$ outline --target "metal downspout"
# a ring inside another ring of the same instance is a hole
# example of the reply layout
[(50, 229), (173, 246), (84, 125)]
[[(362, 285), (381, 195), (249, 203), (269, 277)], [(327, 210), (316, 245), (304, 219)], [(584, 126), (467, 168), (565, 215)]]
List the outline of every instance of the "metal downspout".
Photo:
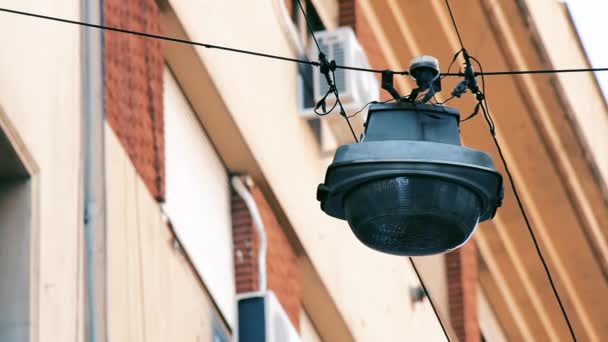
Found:
[[(86, 340), (90, 342), (107, 342), (107, 316), (106, 239), (105, 148), (104, 129), (105, 125), (103, 70), (103, 34), (101, 30), (88, 28), (82, 28), (83, 88), (83, 118), (84, 180), (84, 229), (85, 261), (84, 265), (85, 301), (85, 326)], [(82, 17), (85, 22), (98, 24), (102, 24), (102, 14), (103, 0), (82, 0)]]

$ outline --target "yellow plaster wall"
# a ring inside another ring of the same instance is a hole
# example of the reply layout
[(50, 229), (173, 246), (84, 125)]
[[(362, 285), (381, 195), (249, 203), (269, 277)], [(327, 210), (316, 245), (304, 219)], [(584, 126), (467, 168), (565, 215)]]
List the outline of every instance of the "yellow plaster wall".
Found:
[[(81, 293), (78, 279), (80, 254), (79, 245), (81, 222), (80, 180), (81, 71), (80, 31), (78, 27), (12, 14), (0, 13), (0, 43), (3, 52), (0, 56), (0, 104), (2, 108), (4, 125), (14, 128), (12, 134), (21, 141), (20, 151), (31, 157), (30, 164), (34, 164), (32, 195), (34, 209), (32, 246), (33, 250), (31, 307), (32, 341), (75, 341), (82, 336), (80, 300)], [(80, 19), (80, 2), (76, 0), (55, 1), (51, 0), (2, 0), (0, 5), (6, 8), (74, 19)]]

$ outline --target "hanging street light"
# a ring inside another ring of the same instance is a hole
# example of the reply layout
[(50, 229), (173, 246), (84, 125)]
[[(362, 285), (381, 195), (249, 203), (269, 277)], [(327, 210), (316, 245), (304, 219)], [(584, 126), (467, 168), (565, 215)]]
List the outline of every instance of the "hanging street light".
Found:
[[(321, 209), (330, 216), (347, 221), (356, 237), (365, 245), (380, 252), (409, 256), (421, 256), (448, 252), (463, 245), (472, 235), (478, 223), (492, 218), (501, 204), (503, 196), (502, 176), (497, 171), (489, 155), (483, 152), (462, 146), (459, 131), (460, 114), (457, 109), (414, 101), (399, 101), (395, 103), (374, 104), (370, 106), (363, 136), (360, 142), (341, 146), (337, 149), (332, 164), (328, 167), (325, 182), (318, 187), (317, 198), (321, 203)], [(429, 67), (428, 59), (421, 62), (424, 71), (411, 70), (411, 76), (423, 75), (424, 79), (417, 84), (429, 90), (440, 89), (437, 83), (438, 67)], [(388, 90), (399, 100), (392, 85), (392, 75), (383, 75), (383, 88)]]

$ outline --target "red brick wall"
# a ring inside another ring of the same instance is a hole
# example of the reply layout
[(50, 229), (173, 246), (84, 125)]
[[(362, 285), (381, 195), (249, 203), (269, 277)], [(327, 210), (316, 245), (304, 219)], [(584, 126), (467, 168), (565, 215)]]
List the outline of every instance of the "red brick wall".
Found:
[(356, 20), (357, 18), (356, 13), (357, 7), (354, 0), (338, 0), (338, 9), (339, 13), (338, 22), (338, 26), (351, 26), (354, 31), (357, 32), (358, 27)]
[[(163, 96), (162, 79), (164, 64), (160, 41), (122, 33), (104, 31), (105, 95), (104, 102), (107, 119), (128, 154), (138, 173), (156, 200), (164, 200), (164, 152), (163, 119)], [(104, 24), (109, 26), (158, 34), (161, 33), (159, 10), (154, 0), (104, 0)]]
[(452, 252), (446, 254), (446, 268), (448, 283), (448, 298), (450, 318), (450, 322), (460, 341), (465, 342), (480, 342), (480, 331), (478, 323), (477, 297), (478, 275), (476, 247), (474, 241), (469, 241), (466, 245)]
[[(353, 0), (350, 1), (355, 3), (353, 14), (355, 15), (355, 26), (357, 37), (360, 43), (365, 51), (371, 67), (377, 69), (387, 68), (387, 62), (378, 43), (374, 33), (372, 30), (371, 26), (363, 14), (357, 15), (357, 13), (362, 13), (361, 5), (357, 2)], [(380, 90), (380, 100), (383, 101), (390, 99), (391, 97), (386, 91)], [(339, 14), (340, 23), (349, 21), (350, 17), (347, 15)], [(381, 75), (376, 75), (379, 82), (381, 81)], [(349, 2), (347, 1), (342, 1), (341, 4), (343, 7), (342, 2)]]
[(283, 0), (285, 3), (286, 8), (289, 15), (291, 15), (293, 10), (293, 0)]
[(245, 203), (237, 193), (233, 189), (231, 200), (232, 221), (233, 233), (233, 242), (235, 270), (236, 293), (255, 292), (258, 288), (258, 270), (257, 253), (259, 243), (253, 222), (251, 216)]
[[(284, 308), (295, 327), (299, 330), (299, 315), (301, 304), (301, 296), (298, 269), (297, 257), (282, 228), (279, 224), (271, 208), (260, 189), (254, 186), (250, 190), (260, 211), (266, 229), (267, 245), (267, 280), (268, 288), (274, 292)], [(254, 224), (245, 203), (234, 191), (232, 197), (232, 209), (235, 273), (237, 293), (249, 292), (258, 290), (258, 265), (257, 261), (259, 244)]]

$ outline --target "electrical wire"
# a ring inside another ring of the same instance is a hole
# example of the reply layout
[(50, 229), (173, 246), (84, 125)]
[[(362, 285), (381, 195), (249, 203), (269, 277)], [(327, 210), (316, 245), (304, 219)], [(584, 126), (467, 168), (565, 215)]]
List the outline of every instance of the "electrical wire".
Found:
[[(556, 298), (563, 316), (568, 326), (569, 331), (574, 341), (578, 340), (577, 339), (568, 315), (563, 304), (545, 259), (540, 248), (538, 241), (525, 210), (514, 182), (513, 177), (507, 163), (502, 150), (495, 133), (495, 125), (489, 110), (487, 103), (487, 97), (485, 94), (485, 81), (482, 73), (482, 87), (483, 99), (479, 103), (484, 116), (484, 118), (490, 130), (491, 136), (496, 147), (510, 182), (510, 184), (520, 211), (524, 219), (526, 226), (531, 237), (537, 253), (540, 259), (553, 292)], [(483, 71), (483, 68), (480, 62), (472, 56), (470, 58), (476, 63), (481, 71)]]
[[(601, 68), (583, 68), (561, 69), (549, 69), (527, 70), (503, 71), (477, 72), (475, 72), (475, 76), (494, 76), (515, 75), (538, 74), (545, 74), (568, 73), (591, 72), (604, 72), (608, 71), (608, 67)], [(462, 72), (453, 73), (447, 72), (445, 73), (441, 73), (442, 78), (454, 76), (459, 77), (465, 76), (466, 75)]]
[[(329, 88), (325, 95), (323, 97), (317, 104), (314, 110), (315, 114), (322, 116), (330, 114), (336, 107), (336, 105), (339, 106), (340, 115), (345, 119), (355, 141), (358, 143), (359, 141), (350, 121), (348, 116), (345, 111), (339, 96), (339, 91), (336, 85), (335, 71), (336, 67), (335, 61), (328, 62), (326, 56), (322, 50), (317, 40), (307, 15), (302, 5), (300, 0), (297, 0), (298, 5), (303, 15), (308, 27), (310, 33), (316, 45), (319, 55), (319, 62), (320, 72), (324, 75)], [(327, 97), (331, 94), (335, 95), (336, 99), (334, 104), (328, 112), (325, 107)], [(318, 112), (319, 106), (324, 111)]]
[(448, 341), (451, 341), (450, 337), (444, 325), (442, 320), (441, 320), (437, 309), (433, 301), (417, 268), (417, 267), (414, 262), (412, 257), (408, 257), (409, 261), (410, 261), (411, 265), (414, 270), (422, 288), (424, 290), (425, 294), (428, 299), (433, 311), (439, 322), (445, 336)]
[[(110, 26), (94, 24), (73, 20), (27, 12), (9, 9), (0, 7), (0, 12), (15, 14), (64, 23), (94, 28), (102, 30), (134, 35), (155, 39), (177, 43), (227, 51), (261, 57), (314, 66), (319, 67), (321, 63), (318, 62), (264, 53), (248, 50), (234, 48), (210, 44), (172, 37), (125, 29)], [(337, 69), (376, 73), (381, 74), (383, 70), (348, 66), (342, 65), (336, 65)], [(408, 71), (399, 71), (394, 73), (400, 75), (409, 75)]]
[[(27, 12), (9, 9), (0, 7), (0, 12), (3, 12), (58, 22), (115, 32), (140, 36), (148, 38), (189, 45), (198, 46), (211, 49), (215, 49), (244, 54), (261, 57), (309, 65), (319, 67), (320, 63), (318, 62), (270, 54), (247, 50), (228, 47), (210, 44), (172, 37), (125, 29), (110, 26), (94, 24), (73, 20)], [(337, 69), (351, 70), (356, 71), (378, 73), (382, 73), (382, 70), (339, 65), (335, 65)], [(394, 73), (402, 75), (410, 75), (405, 71)]]
[[(515, 196), (519, 209), (525, 221), (526, 225), (535, 247), (537, 253), (541, 261), (553, 292), (557, 300), (563, 316), (566, 322), (573, 341), (578, 341), (569, 318), (558, 292), (555, 284), (551, 275), (546, 261), (545, 260), (534, 232), (525, 211), (513, 180), (513, 178), (506, 162), (501, 148), (495, 134), (492, 134), (492, 138), (497, 149), (511, 184), (511, 187)], [(480, 105), (489, 128), (493, 125), (491, 116), (487, 108), (485, 103)]]
[[(370, 104), (375, 104), (380, 102), (377, 101), (371, 101), (366, 104), (359, 110), (353, 114), (348, 116), (350, 118), (357, 116), (359, 114), (367, 108)], [(389, 100), (381, 103), (385, 103), (387, 102), (391, 100)]]
[(318, 67), (320, 63), (311, 61), (298, 59), (275, 55), (240, 49), (233, 48), (222, 46), (209, 44), (171, 37), (143, 32), (102, 25), (93, 24), (84, 22), (49, 16), (27, 12), (19, 11), (0, 7), (0, 12), (4, 12), (59, 22), (110, 31), (140, 36), (155, 39), (190, 45), (199, 46), (211, 49), (216, 49), (239, 53), (268, 58), (316, 66)]
[(548, 69), (532, 70), (510, 71), (502, 71), (486, 72), (482, 72), (476, 73), (476, 75), (485, 76), (513, 75), (532, 74), (542, 74), (565, 73), (590, 72), (597, 72), (608, 71), (608, 68), (580, 68), (576, 69)]
[[(359, 110), (355, 113), (347, 117), (351, 118), (354, 117), (359, 114), (363, 111), (371, 104), (384, 104), (396, 100), (393, 98), (388, 99), (390, 100), (380, 101), (382, 102), (374, 100), (367, 103)], [(400, 98), (400, 100), (408, 97), (406, 96), (404, 96)]]
[(447, 72), (443, 74), (441, 74), (440, 79), (442, 80), (449, 75), (451, 75), (450, 72), (450, 70), (453, 65), (457, 59), (459, 55), (463, 52), (463, 49), (461, 49), (456, 53), (455, 53), (451, 62), (448, 67)]
[(433, 95), (432, 99), (431, 97), (431, 102), (430, 102), (431, 104), (443, 106), (443, 104), (440, 104), (436, 97), (436, 95)]
[(457, 35), (461, 47), (461, 51), (464, 50), (464, 45), (454, 17), (452, 12), (451, 7), (449, 3), (449, 0), (445, 0), (446, 6), (449, 12), (450, 17), (455, 31)]
[[(464, 54), (467, 65), (467, 69), (471, 69), (470, 60), (473, 60), (479, 68), (479, 73), (473, 73), (472, 85), (468, 88), (475, 92), (478, 102), (473, 113), (463, 121), (465, 121), (475, 116), (480, 108), (490, 131), (490, 134), (496, 147), (510, 182), (511, 187), (520, 211), (532, 240), (549, 282), (554, 295), (558, 303), (569, 330), (571, 337), (575, 342), (577, 339), (568, 315), (564, 307), (560, 296), (555, 285), (546, 261), (541, 250), (535, 234), (518, 192), (511, 173), (497, 138), (495, 130), (496, 126), (490, 113), (485, 90), (485, 76), (490, 73), (483, 73), (483, 68), (481, 64), (475, 57), (468, 55), (464, 46), (450, 6), (449, 0), (445, 0), (455, 30), (461, 45), (461, 50)], [(474, 76), (481, 75), (482, 85), (481, 90), (475, 85)], [(494, 75), (503, 74), (531, 73), (529, 72), (515, 72), (493, 73)], [(532, 73), (549, 73), (542, 70), (538, 70)], [(464, 75), (465, 77), (472, 77), (468, 75)], [(569, 72), (573, 72), (572, 68)]]
[[(495, 138), (495, 125), (489, 111), (489, 107), (487, 103), (486, 92), (485, 88), (486, 84), (484, 75), (481, 75), (482, 86), (481, 89), (481, 101), (484, 102), (479, 104), (483, 107), (485, 105), (484, 117), (489, 126), (491, 135)], [(481, 73), (484, 69), (478, 59), (473, 56), (468, 57), (475, 62), (479, 68)], [(505, 163), (505, 168), (507, 168), (506, 163), (503, 158), (504, 165)], [(487, 116), (485, 113), (487, 110)], [(521, 213), (524, 215), (525, 217), (525, 213)]]
[[(320, 66), (319, 62), (293, 58), (259, 52), (204, 43), (144, 32), (118, 28), (109, 26), (93, 24), (79, 21), (15, 10), (0, 7), (0, 12), (15, 14), (20, 15), (75, 25), (128, 34), (177, 43), (203, 47), (211, 49), (215, 49), (238, 53), (290, 62), (315, 66), (316, 67)], [(535, 70), (507, 71), (497, 71), (483, 73), (487, 76), (504, 75), (536, 74), (553, 73), (599, 72), (608, 71), (608, 68), (574, 68), (572, 69), (557, 69)], [(388, 69), (378, 69), (355, 67), (343, 65), (336, 65), (336, 69), (350, 70), (355, 71), (376, 73), (380, 74)], [(449, 77), (461, 77), (465, 75), (462, 72), (454, 73), (447, 72), (439, 74), (442, 78)], [(409, 75), (409, 71), (391, 71), (396, 75)], [(476, 73), (479, 77), (482, 73)]]
[(318, 42), (315, 35), (305, 10), (302, 5), (300, 0), (297, 1), (297, 2), (302, 14), (304, 14), (303, 15), (309, 31), (310, 32), (318, 51), (321, 53), (322, 51)]
[[(339, 104), (340, 110), (340, 115), (344, 117), (349, 128), (352, 134), (355, 141), (356, 142), (358, 143), (359, 141), (353, 128), (348, 116), (347, 115), (338, 96), (337, 97), (337, 103)], [(338, 94), (337, 92), (337, 88), (336, 90), (336, 94)]]
[[(334, 90), (336, 98), (336, 101), (339, 106), (340, 111), (340, 115), (345, 119), (348, 126), (353, 136), (354, 140), (358, 143), (359, 141), (353, 128), (348, 116), (345, 111), (341, 102), (338, 89), (334, 85)], [(335, 81), (335, 74), (333, 70), (332, 72), (332, 76), (334, 81)]]
[(446, 103), (450, 101), (455, 98), (455, 96), (451, 96), (445, 100), (441, 102), (437, 101), (437, 100), (434, 95), (433, 97), (435, 100), (435, 104), (442, 106)]

